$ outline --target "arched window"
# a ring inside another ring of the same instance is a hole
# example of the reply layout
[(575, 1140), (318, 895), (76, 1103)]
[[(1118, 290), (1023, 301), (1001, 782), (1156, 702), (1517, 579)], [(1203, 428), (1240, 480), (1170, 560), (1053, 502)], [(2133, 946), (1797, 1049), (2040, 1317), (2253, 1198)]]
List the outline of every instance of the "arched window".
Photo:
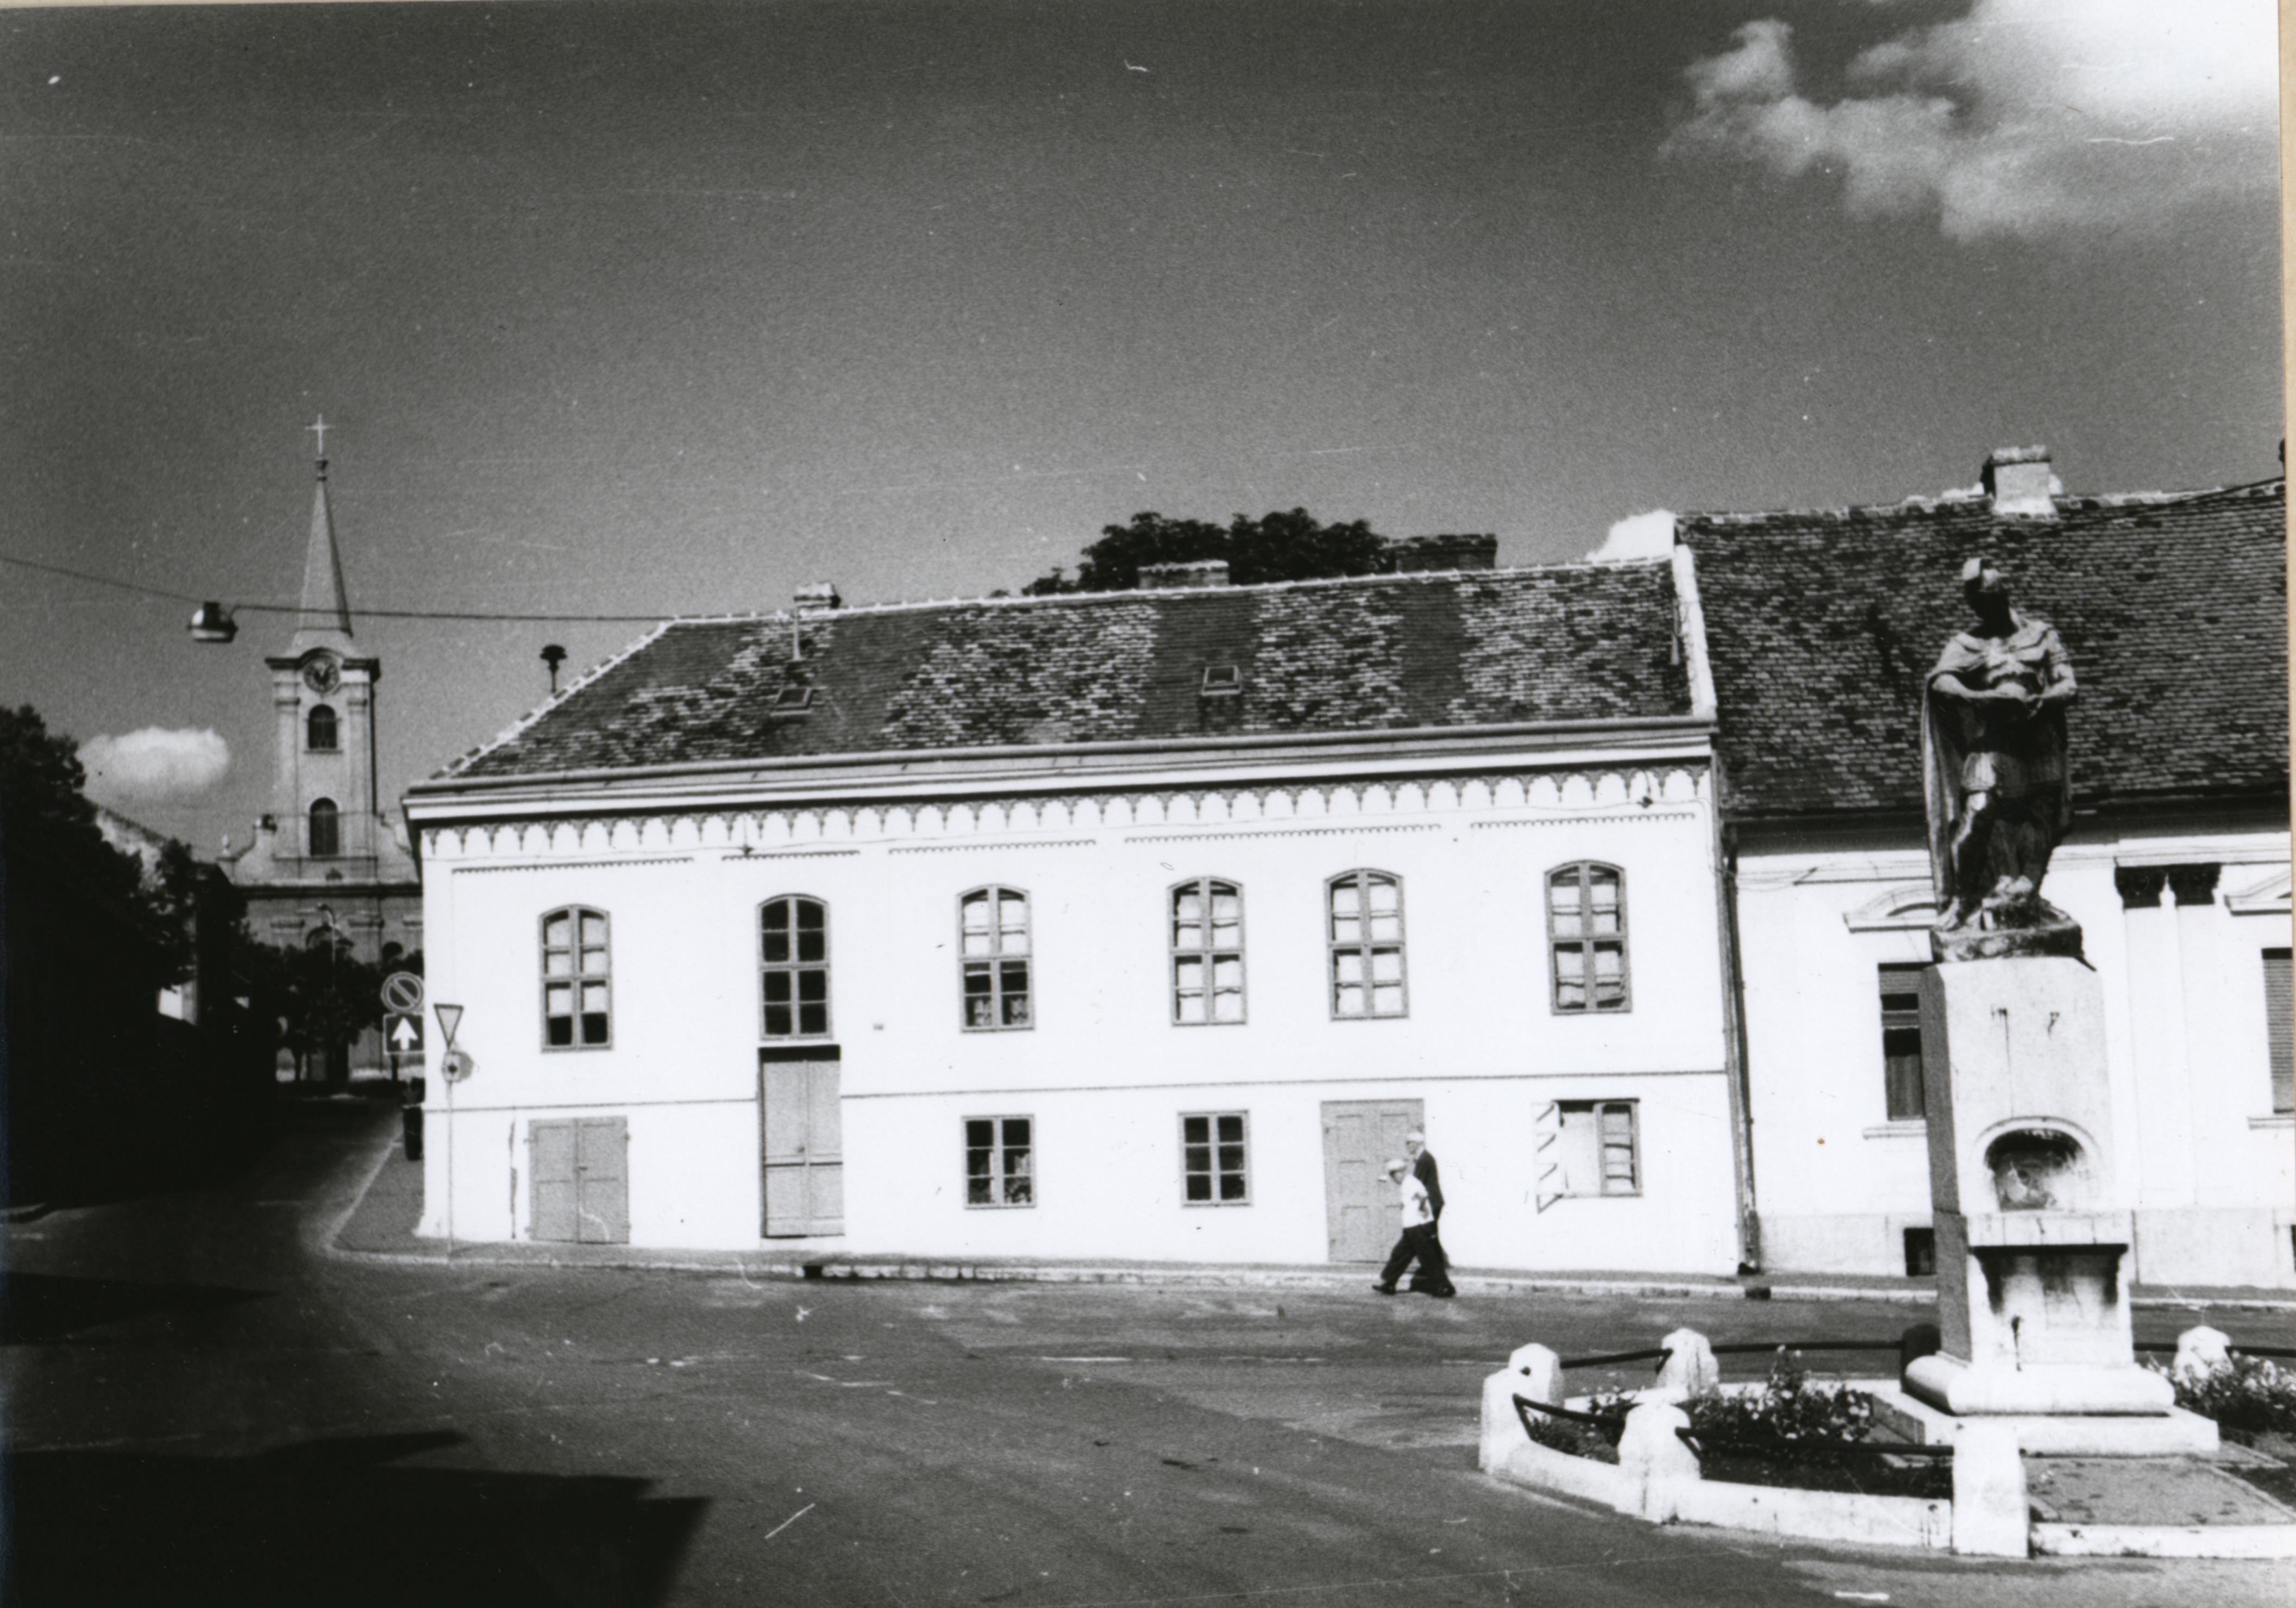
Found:
[(308, 810), (308, 854), (315, 857), (334, 857), (340, 852), (340, 825), (338, 807), (332, 800), (322, 798), (313, 801)]
[(782, 896), (766, 902), (760, 908), (763, 1034), (764, 1038), (825, 1037), (830, 1031), (826, 907), (824, 901), (802, 896)]
[(1551, 870), (1546, 880), (1552, 969), (1553, 1008), (1558, 1014), (1629, 1009), (1626, 911), (1622, 870), (1595, 862), (1580, 862)]
[(592, 908), (569, 907), (546, 913), (542, 919), (542, 979), (547, 1047), (605, 1047), (611, 1045), (609, 921), (606, 913)]
[(1170, 940), (1172, 961), (1174, 1022), (1180, 1024), (1239, 1023), (1244, 1021), (1243, 968), (1240, 884), (1217, 879), (1198, 877), (1170, 889)]
[(1407, 1013), (1400, 878), (1393, 874), (1365, 869), (1353, 871), (1332, 879), (1327, 885), (1332, 1013), (1335, 1018), (1401, 1017)]
[(312, 707), (307, 717), (307, 748), (312, 751), (336, 751), (339, 744), (339, 730), (337, 715), (331, 706), (319, 704)]
[(1032, 1026), (1031, 964), (1028, 896), (1024, 890), (992, 886), (969, 891), (960, 898), (960, 937), (964, 1028), (973, 1030), (1023, 1030)]

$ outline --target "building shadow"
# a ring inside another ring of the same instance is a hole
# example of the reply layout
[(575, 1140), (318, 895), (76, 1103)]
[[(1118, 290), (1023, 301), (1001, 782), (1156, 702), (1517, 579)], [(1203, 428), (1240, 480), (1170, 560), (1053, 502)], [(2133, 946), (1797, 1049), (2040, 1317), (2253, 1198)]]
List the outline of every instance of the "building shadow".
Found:
[(0, 1597), (22, 1608), (160, 1604), (401, 1608), (647, 1608), (664, 1600), (708, 1500), (649, 1497), (650, 1480), (614, 1476), (578, 1477), (398, 1465), (399, 1459), (458, 1444), (463, 1437), (448, 1432), (319, 1440), (249, 1457), (166, 1456), (140, 1452), (62, 1451), (13, 1455), (4, 1458), (11, 1545)]
[(268, 1298), (268, 1292), (207, 1285), (152, 1284), (11, 1271), (0, 1272), (0, 1345), (45, 1341), (90, 1327), (157, 1312), (183, 1312), (208, 1310)]

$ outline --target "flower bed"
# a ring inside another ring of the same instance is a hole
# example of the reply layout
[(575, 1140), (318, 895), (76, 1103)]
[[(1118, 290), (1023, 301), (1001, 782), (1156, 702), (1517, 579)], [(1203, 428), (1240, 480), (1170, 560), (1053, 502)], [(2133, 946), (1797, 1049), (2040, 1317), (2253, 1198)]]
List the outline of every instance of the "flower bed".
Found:
[(2279, 1466), (2234, 1465), (2226, 1471), (2279, 1500), (2296, 1507), (2296, 1371), (2267, 1358), (2234, 1351), (2219, 1366), (2168, 1368), (2149, 1356), (2144, 1366), (2170, 1378), (2176, 1391), (2176, 1406), (2217, 1422), (2222, 1440), (2274, 1458)]
[[(1780, 1348), (1767, 1380), (1759, 1385), (1712, 1389), (1687, 1397), (1680, 1405), (1692, 1422), (1684, 1438), (1697, 1456), (1704, 1479), (1772, 1488), (1943, 1499), (1951, 1498), (1950, 1461), (1920, 1448), (1874, 1440), (1872, 1399), (1848, 1385), (1812, 1381), (1799, 1355)], [(1531, 1440), (1554, 1450), (1615, 1464), (1626, 1414), (1638, 1398), (1613, 1391), (1588, 1399), (1584, 1405), (1562, 1415), (1527, 1402), (1521, 1415)]]

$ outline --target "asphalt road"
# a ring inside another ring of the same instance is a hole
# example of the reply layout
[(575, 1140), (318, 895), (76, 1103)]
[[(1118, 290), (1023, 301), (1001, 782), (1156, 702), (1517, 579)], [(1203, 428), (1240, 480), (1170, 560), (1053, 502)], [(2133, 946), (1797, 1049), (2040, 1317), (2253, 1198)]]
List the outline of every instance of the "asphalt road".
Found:
[[(1474, 1470), (1474, 1416), (1480, 1376), (1528, 1339), (1577, 1355), (1644, 1346), (1685, 1321), (1718, 1341), (1892, 1337), (1923, 1312), (1897, 1306), (1530, 1299), (1438, 1301), (1354, 1294), (1021, 1285), (790, 1283), (699, 1274), (381, 1264), (327, 1255), (322, 1247), (387, 1141), (390, 1114), (341, 1103), (306, 1108), (291, 1135), (247, 1173), (206, 1190), (70, 1209), (9, 1229), (0, 1371), (7, 1431), (7, 1600), (12, 1603), (301, 1604), (1010, 1604), (1027, 1608), (1237, 1602), (1309, 1608), (1551, 1603), (1732, 1604), (2285, 1604), (2296, 1577), (2284, 1564), (2036, 1562), (2016, 1565), (1774, 1544), (1685, 1528), (1658, 1529), (1502, 1487)], [(2217, 1320), (2238, 1337), (2279, 1339), (2284, 1319)]]

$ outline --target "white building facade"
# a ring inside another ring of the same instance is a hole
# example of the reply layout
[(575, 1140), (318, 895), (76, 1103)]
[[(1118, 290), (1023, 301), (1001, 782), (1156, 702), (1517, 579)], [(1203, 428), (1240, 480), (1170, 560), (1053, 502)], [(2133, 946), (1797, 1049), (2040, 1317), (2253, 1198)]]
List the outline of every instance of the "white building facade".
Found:
[[(1769, 1270), (1890, 1274), (1925, 1270), (1931, 1219), (1915, 975), (1928, 963), (1935, 901), (1919, 808), (1917, 698), (1948, 633), (1964, 623), (1957, 576), (1967, 557), (1991, 555), (2009, 576), (2017, 607), (2054, 624), (2072, 657), (2081, 692), (2071, 718), (2075, 822), (2054, 858), (2044, 895), (2079, 921), (2106, 1002), (2116, 1173), (2135, 1210), (2134, 1278), (2155, 1285), (2296, 1287), (2296, 1088), (2292, 1088), (2284, 482), (2202, 493), (2086, 498), (2050, 495), (2047, 461), (2026, 451), (1988, 466), (1986, 495), (1821, 513), (1688, 516), (1677, 536), (1698, 555), (1720, 713), (1720, 768), (1759, 1260)], [(2043, 481), (2013, 514), (1999, 506), (2021, 465), (2036, 464)]]
[(1687, 556), (1668, 562), (854, 611), (669, 626), (408, 798), (422, 854), (431, 997), (461, 1005), (471, 1077), (429, 1086), (424, 1233), (474, 1240), (591, 1240), (835, 1254), (1303, 1263), (1378, 1259), (1396, 1235), (1382, 1163), (1418, 1125), (1442, 1164), (1447, 1248), (1467, 1266), (1731, 1271), (1742, 1255), (1709, 734)]

